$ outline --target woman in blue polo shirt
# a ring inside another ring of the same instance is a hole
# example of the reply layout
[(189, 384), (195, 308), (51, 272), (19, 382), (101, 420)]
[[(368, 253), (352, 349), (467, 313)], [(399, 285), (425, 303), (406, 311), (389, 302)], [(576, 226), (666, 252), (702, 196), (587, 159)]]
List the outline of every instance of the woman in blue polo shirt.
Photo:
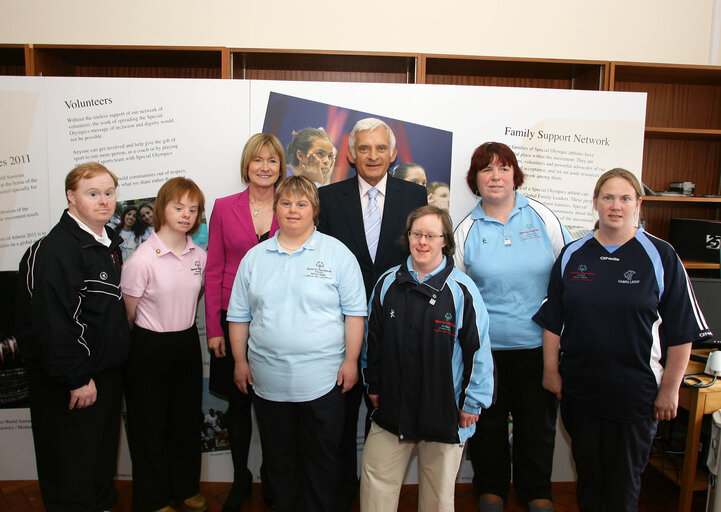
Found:
[(635, 176), (625, 169), (613, 169), (600, 176), (594, 191), (593, 203), (599, 217), (598, 229), (565, 247), (553, 268), (547, 297), (534, 319), (544, 330), (544, 387), (561, 399), (562, 419), (571, 439), (578, 477), (577, 494), (580, 511), (637, 511), (641, 472), (645, 467), (658, 420), (670, 420), (676, 416), (680, 385), (689, 357), (692, 342), (712, 335), (697, 304), (681, 261), (669, 244), (647, 233), (635, 223), (641, 204), (641, 187)]
[[(523, 184), (524, 175), (512, 150), (503, 143), (487, 142), (478, 147), (472, 157), (466, 180), (470, 190), (482, 199), (455, 230), (456, 247), (455, 265), (471, 277), (481, 293), (490, 317), (490, 338), (497, 374), (495, 403), (479, 417), (475, 434), (469, 443), (469, 451), (474, 470), (474, 485), (479, 495), (479, 511), (484, 512), (501, 512), (510, 486), (512, 466), (514, 490), (523, 504), (527, 502), (530, 512), (551, 511), (551, 476), (554, 447), (557, 404), (554, 396), (542, 388), (542, 330), (531, 320), (546, 293), (550, 271), (559, 252), (570, 237), (556, 216), (548, 208), (515, 190)], [(509, 413), (513, 421), (513, 450), (509, 445), (508, 425)]]
[(281, 181), (274, 197), (274, 211), (280, 228), (274, 237), (250, 249), (239, 265), (227, 311), (231, 346), (235, 362), (234, 380), (241, 392), (246, 393), (252, 384), (255, 395), (254, 402), (269, 485), (275, 498), (275, 510), (279, 512), (337, 512), (340, 508), (339, 456), (345, 406), (343, 394), (354, 386), (358, 377), (357, 362), (361, 348), (367, 311), (362, 275), (355, 257), (341, 242), (315, 230), (320, 208), (316, 186), (307, 177), (293, 176)]

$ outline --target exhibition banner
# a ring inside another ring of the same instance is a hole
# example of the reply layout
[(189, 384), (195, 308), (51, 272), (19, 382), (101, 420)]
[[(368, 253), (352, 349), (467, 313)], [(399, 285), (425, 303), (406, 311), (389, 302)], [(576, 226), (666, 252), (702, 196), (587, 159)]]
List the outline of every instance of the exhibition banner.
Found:
[[(16, 271), (23, 252), (56, 223), (67, 204), (63, 179), (76, 164), (98, 160), (119, 177), (118, 206), (113, 222), (118, 224), (124, 207), (151, 204), (161, 184), (173, 176), (193, 178), (205, 193), (207, 222), (216, 199), (242, 191), (245, 187), (239, 176), (242, 147), (251, 134), (261, 131), (273, 133), (289, 148), (298, 133), (308, 128), (325, 130), (332, 142), (325, 165), (309, 177), (322, 186), (356, 174), (348, 159), (348, 135), (358, 118), (380, 117), (394, 129), (399, 156), (389, 171), (403, 177), (402, 164), (413, 163), (421, 168), (422, 182), (432, 186), (446, 186), (450, 193), (445, 203), (456, 225), (478, 202), (466, 184), (466, 175), (474, 148), (487, 141), (505, 142), (514, 150), (527, 179), (520, 190), (550, 207), (575, 234), (593, 227), (592, 188), (599, 175), (610, 168), (625, 167), (641, 178), (646, 97), (640, 93), (437, 85), (169, 79), (1, 77), (0, 102), (4, 116), (0, 152), (0, 271)], [(208, 354), (204, 347), (204, 430), (199, 434), (204, 456), (202, 480), (231, 481), (232, 470), (223, 418), (228, 403), (207, 392)], [(0, 449), (11, 454), (22, 446), (24, 463), (15, 457), (0, 459), (0, 479), (34, 478), (34, 465), (28, 410), (22, 407), (0, 409)], [(573, 480), (567, 444), (559, 438), (553, 480)], [(252, 441), (250, 465), (257, 481), (261, 454), (256, 430)], [(131, 476), (125, 443), (119, 469), (121, 478)], [(288, 173), (310, 172), (307, 166), (295, 165), (290, 153)], [(194, 238), (202, 248), (207, 242), (207, 224)], [(205, 346), (202, 303), (198, 315), (201, 343)], [(472, 471), (465, 461), (459, 480), (470, 481)], [(364, 413), (360, 416), (358, 447), (362, 450)], [(4, 338), (14, 335), (1, 325)]]

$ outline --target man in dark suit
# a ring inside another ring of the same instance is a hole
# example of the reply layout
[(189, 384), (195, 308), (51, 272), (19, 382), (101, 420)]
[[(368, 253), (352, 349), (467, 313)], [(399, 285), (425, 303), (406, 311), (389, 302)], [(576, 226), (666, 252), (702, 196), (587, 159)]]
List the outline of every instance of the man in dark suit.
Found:
[[(405, 261), (407, 254), (397, 242), (403, 234), (408, 214), (415, 209), (427, 204), (426, 188), (416, 184), (388, 176), (388, 169), (397, 156), (394, 134), (388, 125), (379, 119), (367, 118), (357, 122), (349, 136), (350, 162), (356, 166), (357, 176), (319, 189), (320, 205), (319, 230), (342, 241), (356, 256), (362, 272), (368, 301), (372, 289), (382, 272)], [(362, 384), (360, 381), (347, 395), (347, 407), (342, 446), (341, 462), (343, 470), (344, 493), (348, 506), (357, 493), (357, 431), (358, 411), (362, 394)]]

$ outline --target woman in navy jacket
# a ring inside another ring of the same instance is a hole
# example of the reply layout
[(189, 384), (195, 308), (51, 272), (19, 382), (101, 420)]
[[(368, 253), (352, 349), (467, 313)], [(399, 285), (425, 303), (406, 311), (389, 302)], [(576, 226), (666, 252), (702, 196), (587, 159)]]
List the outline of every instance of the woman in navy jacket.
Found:
[(382, 275), (375, 287), (371, 299), (364, 359), (361, 365), (370, 400), (376, 408), (371, 415), (373, 423), (364, 448), (361, 471), (361, 511), (393, 511), (397, 509), (399, 491), (414, 447), (419, 451), (419, 510), (439, 512), (454, 510), (454, 486), (463, 451), (463, 443), (473, 434), (478, 415), (491, 404), (494, 384), (486, 308), (472, 280), (454, 267), (452, 256), (455, 248), (450, 217), (446, 211), (434, 206), (423, 206), (409, 214), (403, 239), (411, 254), (405, 263), (391, 268)]

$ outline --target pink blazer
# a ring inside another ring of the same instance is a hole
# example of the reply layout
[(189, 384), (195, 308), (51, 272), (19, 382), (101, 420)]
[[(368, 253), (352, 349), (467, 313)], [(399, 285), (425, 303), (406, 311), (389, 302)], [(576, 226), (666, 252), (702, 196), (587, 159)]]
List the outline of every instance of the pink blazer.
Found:
[[(207, 251), (207, 262), (205, 278), (205, 313), (207, 338), (223, 336), (220, 318), (220, 311), (227, 309), (239, 263), (249, 249), (258, 244), (257, 236), (253, 225), (249, 207), (249, 188), (241, 193), (216, 199), (209, 224), (209, 237)], [(278, 223), (274, 216), (270, 231), (271, 238), (278, 229)]]

